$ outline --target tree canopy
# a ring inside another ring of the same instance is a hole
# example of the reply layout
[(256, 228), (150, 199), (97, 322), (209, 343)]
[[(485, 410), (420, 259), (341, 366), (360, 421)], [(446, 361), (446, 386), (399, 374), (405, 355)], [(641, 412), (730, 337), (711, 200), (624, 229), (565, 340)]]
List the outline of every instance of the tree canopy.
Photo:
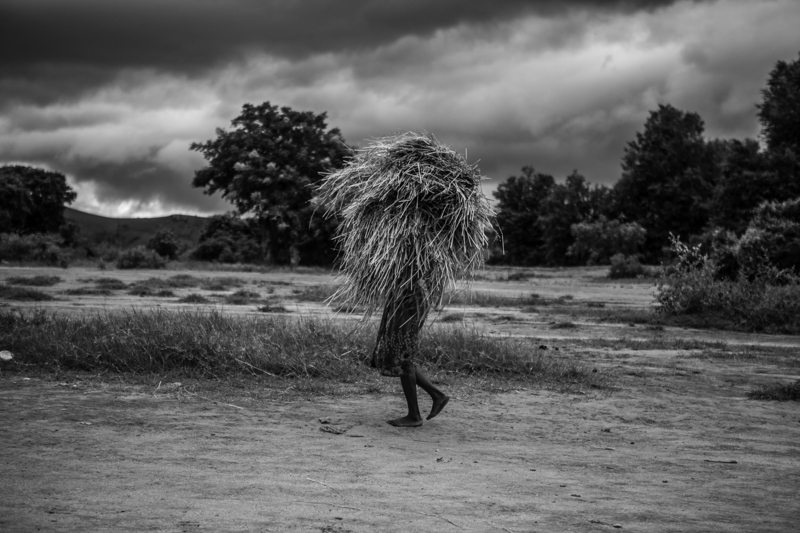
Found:
[(629, 220), (639, 222), (646, 230), (648, 235), (644, 252), (652, 259), (657, 258), (671, 233), (686, 236), (701, 232), (709, 217), (708, 204), (712, 196), (718, 173), (718, 151), (703, 138), (704, 123), (698, 114), (679, 110), (670, 105), (659, 105), (657, 110), (651, 112), (642, 132), (638, 132), (635, 139), (626, 146), (622, 161), (623, 175), (614, 188), (619, 212)]
[(19, 233), (23, 234), (40, 233), (56, 233), (64, 223), (63, 211), (65, 205), (73, 202), (77, 195), (67, 183), (64, 175), (57, 172), (21, 165), (0, 166), (0, 233)]
[[(314, 192), (313, 187), (325, 173), (342, 166), (346, 157), (351, 153), (338, 128), (327, 129), (326, 113), (300, 112), (287, 107), (278, 107), (266, 102), (257, 106), (245, 103), (239, 116), (234, 119), (230, 130), (216, 129), (217, 138), (201, 143), (193, 143), (190, 149), (202, 153), (209, 165), (197, 171), (191, 185), (203, 189), (206, 194), (221, 193), (223, 198), (230, 200), (240, 214), (251, 214), (259, 221), (266, 244), (267, 260), (284, 264), (296, 259), (303, 249), (315, 252), (326, 251), (330, 254), (330, 222), (320, 217), (310, 217), (313, 210), (310, 201)], [(318, 243), (319, 239), (327, 239), (325, 243)]]
[(497, 224), (502, 234), (504, 253), (504, 262), (521, 265), (534, 265), (543, 262), (544, 256), (541, 247), (543, 240), (537, 227), (542, 203), (556, 183), (551, 175), (539, 173), (531, 166), (524, 166), (521, 176), (511, 176), (492, 193), (497, 200)]
[(763, 102), (757, 106), (759, 110), (758, 114), (762, 128), (762, 132), (768, 148), (772, 153), (790, 149), (795, 155), (800, 156), (800, 56), (798, 59), (790, 62), (778, 61), (769, 76), (766, 87), (762, 90)]

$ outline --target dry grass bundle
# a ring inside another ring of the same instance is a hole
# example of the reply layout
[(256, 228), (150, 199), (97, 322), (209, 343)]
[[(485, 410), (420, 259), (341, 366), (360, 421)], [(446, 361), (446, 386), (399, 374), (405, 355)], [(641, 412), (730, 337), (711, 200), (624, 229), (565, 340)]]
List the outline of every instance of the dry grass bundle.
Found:
[(426, 308), (438, 306), (445, 290), (454, 286), (456, 280), (472, 274), (483, 263), (483, 251), (488, 245), (487, 230), (491, 229), (494, 213), (481, 189), (481, 176), (477, 166), (468, 164), (462, 156), (440, 143), (430, 134), (407, 133), (378, 139), (369, 146), (358, 151), (345, 167), (327, 176), (319, 187), (319, 199), (326, 205), (328, 214), (336, 213), (341, 219), (337, 235), (342, 251), (341, 275), (342, 286), (333, 298), (363, 309), (368, 315), (383, 305), (390, 296), (413, 291), (415, 286), (423, 285)]

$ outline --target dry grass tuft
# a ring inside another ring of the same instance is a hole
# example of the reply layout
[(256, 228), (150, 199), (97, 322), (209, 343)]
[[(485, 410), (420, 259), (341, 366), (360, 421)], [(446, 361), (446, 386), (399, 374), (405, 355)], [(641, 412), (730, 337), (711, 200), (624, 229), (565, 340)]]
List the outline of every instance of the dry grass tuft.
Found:
[(28, 277), (22, 276), (6, 278), (6, 283), (14, 285), (37, 286), (52, 286), (60, 282), (61, 278), (57, 276), (38, 275)]
[(16, 301), (47, 301), (56, 300), (56, 298), (39, 290), (22, 287), (4, 285), (0, 285), (0, 299)]

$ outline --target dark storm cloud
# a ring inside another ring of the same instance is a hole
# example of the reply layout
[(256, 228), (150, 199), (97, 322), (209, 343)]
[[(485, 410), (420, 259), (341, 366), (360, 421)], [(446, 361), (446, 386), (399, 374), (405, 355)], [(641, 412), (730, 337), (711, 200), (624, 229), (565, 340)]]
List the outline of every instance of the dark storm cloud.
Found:
[(309, 54), (371, 48), (408, 35), (427, 35), (439, 29), (465, 24), (481, 25), (531, 14), (550, 16), (575, 10), (624, 11), (653, 9), (674, 2), (663, 0), (574, 0), (568, 1), (546, 0), (471, 0), (349, 0), (343, 3), (324, 0), (114, 0), (7, 0), (0, 5), (0, 49), (6, 51), (0, 60), (0, 68), (25, 70), (29, 65), (53, 64), (92, 65), (111, 67), (151, 67), (192, 72), (228, 60), (244, 51), (255, 49), (295, 59)]
[(561, 179), (577, 168), (592, 183), (614, 184), (624, 147), (641, 130), (649, 112), (663, 102), (702, 115), (708, 137), (752, 137), (759, 133), (755, 107), (768, 72), (778, 59), (795, 59), (800, 6), (795, 0), (690, 2), (562, 1), (351, 0), (347, 2), (262, 0), (115, 0), (0, 0), (0, 163), (42, 164), (66, 173), (79, 191), (78, 208), (113, 216), (222, 212), (231, 205), (190, 187), (193, 172), (204, 165), (202, 157), (188, 149), (191, 142), (212, 139), (217, 127), (228, 127), (244, 103), (269, 102), (299, 110), (328, 113), (328, 127), (339, 127), (349, 143), (363, 146), (373, 138), (390, 133), (427, 130), (474, 161), (492, 181), (486, 183), (487, 193), (526, 164)]

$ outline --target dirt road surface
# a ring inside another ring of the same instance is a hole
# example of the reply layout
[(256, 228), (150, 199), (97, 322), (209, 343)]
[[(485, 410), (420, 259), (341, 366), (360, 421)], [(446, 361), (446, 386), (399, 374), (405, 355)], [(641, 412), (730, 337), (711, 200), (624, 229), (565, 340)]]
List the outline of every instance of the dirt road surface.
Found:
[(796, 532), (800, 510), (800, 410), (795, 402), (757, 402), (743, 398), (747, 388), (769, 379), (769, 368), (690, 359), (679, 353), (650, 353), (620, 358), (608, 353), (597, 366), (618, 373), (620, 392), (570, 395), (531, 389), (503, 394), (475, 393), (454, 399), (442, 415), (417, 429), (396, 429), (383, 421), (403, 410), (400, 395), (372, 395), (348, 398), (251, 402), (195, 396), (170, 383), (160, 389), (105, 383), (95, 380), (62, 382), (7, 373), (0, 381), (0, 530), (7, 532), (172, 531), (176, 532), (271, 531), (443, 531), (580, 532), (620, 530), (642, 532)]

